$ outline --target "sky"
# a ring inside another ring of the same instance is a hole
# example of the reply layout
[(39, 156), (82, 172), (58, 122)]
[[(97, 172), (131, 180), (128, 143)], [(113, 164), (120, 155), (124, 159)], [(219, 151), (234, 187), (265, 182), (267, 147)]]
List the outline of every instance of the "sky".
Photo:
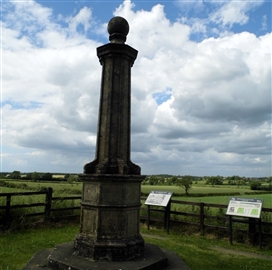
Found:
[(138, 51), (138, 56), (132, 68), (131, 89), (131, 160), (142, 167), (142, 174), (159, 174), (208, 176), (212, 175), (258, 177), (271, 176), (271, 1), (258, 0), (222, 1), (209, 0), (165, 1), (83, 1), (1, 1), (1, 164), (1, 171), (81, 173), (85, 164), (93, 160), (95, 155), (98, 109), (102, 68), (96, 55), (96, 48), (108, 43), (107, 23), (113, 16), (122, 16), (128, 21), (130, 28), (126, 43)]

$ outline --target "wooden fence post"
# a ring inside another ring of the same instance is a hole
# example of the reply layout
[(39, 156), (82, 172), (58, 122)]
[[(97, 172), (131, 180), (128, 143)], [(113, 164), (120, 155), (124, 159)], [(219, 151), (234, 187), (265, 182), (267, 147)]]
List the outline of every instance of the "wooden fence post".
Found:
[(6, 198), (6, 209), (3, 223), (4, 225), (4, 229), (8, 229), (12, 221), (12, 218), (10, 213), (11, 201), (11, 195), (7, 195)]
[(256, 231), (255, 220), (254, 218), (249, 218), (249, 224), (248, 222), (249, 226), (248, 228), (249, 236), (250, 244), (253, 245), (256, 243), (256, 238), (255, 240), (256, 235)]
[(202, 201), (200, 204), (200, 228), (201, 234), (203, 237), (204, 233), (204, 204)]
[(46, 198), (45, 205), (44, 218), (44, 222), (50, 221), (50, 214), (52, 202), (52, 197), (53, 189), (50, 187), (47, 188)]

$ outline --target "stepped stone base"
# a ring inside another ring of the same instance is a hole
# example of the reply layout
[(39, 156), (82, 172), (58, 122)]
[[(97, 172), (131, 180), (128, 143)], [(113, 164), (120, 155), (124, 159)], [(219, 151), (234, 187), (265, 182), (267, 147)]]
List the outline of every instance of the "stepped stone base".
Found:
[(42, 250), (36, 253), (34, 256), (22, 270), (190, 270), (188, 266), (182, 261), (178, 255), (170, 251), (160, 249), (158, 246), (150, 244), (145, 244), (145, 248), (144, 255), (129, 261), (116, 262), (102, 261), (92, 261), (89, 259), (85, 259), (81, 257), (73, 255), (73, 250), (74, 242), (68, 242), (57, 246), (52, 250)]
[(139, 257), (143, 254), (144, 250), (144, 241), (141, 235), (137, 237), (126, 239), (103, 240), (95, 241), (87, 235), (88, 236), (84, 236), (84, 234), (79, 234), (76, 238), (74, 245), (74, 254), (94, 261), (127, 261)]

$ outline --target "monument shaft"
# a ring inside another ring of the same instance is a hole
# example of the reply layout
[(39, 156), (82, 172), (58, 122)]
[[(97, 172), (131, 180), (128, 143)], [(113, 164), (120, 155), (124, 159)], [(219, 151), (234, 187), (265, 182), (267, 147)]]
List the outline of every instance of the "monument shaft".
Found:
[(100, 99), (100, 103), (97, 138), (96, 152), (96, 156), (93, 162), (89, 163), (84, 166), (84, 173), (107, 174), (140, 175), (140, 167), (132, 163), (130, 159), (131, 108), (131, 68), (137, 56), (137, 51), (128, 45), (122, 44), (110, 43), (96, 49), (102, 68), (102, 77)]

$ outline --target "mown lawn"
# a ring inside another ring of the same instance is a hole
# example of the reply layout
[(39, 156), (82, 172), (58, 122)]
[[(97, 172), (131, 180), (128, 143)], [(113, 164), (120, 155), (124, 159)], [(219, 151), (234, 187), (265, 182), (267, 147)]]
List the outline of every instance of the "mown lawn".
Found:
[[(259, 259), (243, 256), (238, 251), (244, 251), (268, 256), (272, 257), (272, 250), (268, 248), (258, 249), (258, 247), (253, 247), (236, 243), (232, 247), (226, 239), (217, 240), (214, 236), (187, 235), (180, 232), (171, 231), (169, 235), (160, 229), (152, 228), (148, 231), (144, 225), (141, 225), (141, 231), (146, 242), (154, 244), (177, 253), (190, 268), (192, 270), (203, 270), (222, 269), (226, 270), (241, 269), (253, 269), (264, 270), (271, 269), (272, 264), (272, 260)], [(48, 227), (27, 229), (7, 234), (0, 235), (0, 270), (15, 270), (22, 269), (33, 255), (39, 250), (48, 248), (52, 248), (57, 244), (72, 241), (80, 229), (78, 224), (58, 224), (53, 227)], [(212, 249), (215, 245), (237, 251), (237, 255), (231, 255), (219, 252)], [(160, 239), (156, 238), (160, 235)]]

